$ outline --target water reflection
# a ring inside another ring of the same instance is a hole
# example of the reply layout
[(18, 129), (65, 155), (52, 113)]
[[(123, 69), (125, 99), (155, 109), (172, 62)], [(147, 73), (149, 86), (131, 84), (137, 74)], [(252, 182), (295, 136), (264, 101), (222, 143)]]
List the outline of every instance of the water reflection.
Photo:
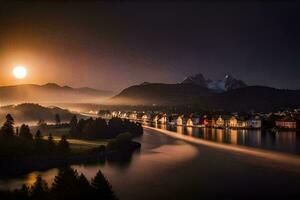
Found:
[(297, 145), (296, 132), (277, 132), (275, 136), (276, 145), (278, 146), (278, 149), (289, 149), (291, 151), (296, 151), (297, 149)]
[(184, 134), (184, 131), (183, 126), (177, 126), (177, 133), (182, 134)]
[[(83, 173), (89, 180), (94, 177), (99, 169), (104, 173), (113, 186), (114, 190), (118, 192), (120, 197), (123, 197), (125, 193), (127, 195), (131, 192), (126, 189), (131, 189), (141, 187), (138, 189), (148, 191), (148, 187), (142, 186), (147, 184), (148, 180), (155, 178), (157, 180), (169, 172), (171, 168), (177, 167), (197, 156), (199, 152), (195, 146), (171, 139), (161, 134), (146, 134), (141, 137), (134, 139), (142, 144), (140, 151), (134, 152), (129, 159), (122, 161), (114, 161), (108, 160), (104, 162), (99, 162), (88, 164), (70, 166), (77, 170), (79, 174)], [(44, 180), (50, 185), (52, 184), (54, 179), (58, 172), (57, 168), (56, 168), (41, 172), (35, 171), (21, 177), (0, 180), (0, 188), (2, 190), (19, 188), (24, 184), (31, 186), (35, 181), (37, 176), (41, 175)], [(166, 128), (165, 126), (157, 125), (160, 128)], [(142, 191), (134, 191), (138, 193)], [(157, 184), (160, 184), (158, 180)], [(174, 175), (172, 171), (172, 176)]]
[(264, 132), (260, 130), (253, 130), (231, 129), (226, 129), (204, 128), (198, 128), (181, 126), (167, 125), (158, 125), (154, 126), (154, 127), (172, 131), (176, 132), (179, 134), (190, 135), (188, 136), (199, 138), (216, 142), (220, 143), (224, 143), (236, 145), (240, 145), (253, 147), (273, 150), (291, 153), (300, 154), (300, 137), (298, 132), (292, 131), (284, 131), (275, 133), (269, 132)]
[(221, 129), (217, 129), (217, 131), (215, 128), (217, 141), (218, 142), (222, 143), (223, 139), (223, 131)]
[(229, 135), (230, 141), (231, 144), (235, 144), (236, 146), (238, 139), (238, 137), (237, 130), (232, 130), (230, 134), (227, 132), (227, 135)]

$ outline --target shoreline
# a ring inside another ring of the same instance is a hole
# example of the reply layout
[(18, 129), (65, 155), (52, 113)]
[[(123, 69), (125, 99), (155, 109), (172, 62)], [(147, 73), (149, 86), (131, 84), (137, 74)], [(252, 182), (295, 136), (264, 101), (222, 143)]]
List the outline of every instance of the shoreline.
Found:
[(0, 165), (0, 171), (5, 173), (0, 173), (0, 179), (10, 178), (24, 175), (30, 172), (35, 171), (42, 171), (54, 168), (77, 164), (101, 163), (110, 162), (120, 162), (125, 161), (131, 158), (132, 154), (140, 148), (141, 144), (137, 142), (133, 141), (132, 149), (125, 151), (111, 151), (91, 152), (87, 152), (84, 154), (79, 154), (56, 156), (30, 156), (19, 159), (17, 158), (5, 159), (4, 161), (2, 158)]

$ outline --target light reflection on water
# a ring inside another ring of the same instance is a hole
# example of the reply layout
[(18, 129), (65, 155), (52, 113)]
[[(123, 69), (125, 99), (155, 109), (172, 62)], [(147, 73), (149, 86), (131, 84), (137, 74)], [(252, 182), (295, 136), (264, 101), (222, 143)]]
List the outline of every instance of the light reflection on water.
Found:
[[(135, 140), (142, 143), (141, 151), (134, 153), (129, 161), (124, 163), (114, 162), (97, 163), (89, 165), (77, 165), (71, 166), (81, 173), (82, 173), (89, 179), (93, 178), (99, 169), (100, 169), (108, 179), (112, 185), (115, 192), (120, 199), (210, 199), (208, 198), (196, 198), (202, 195), (209, 197), (213, 194), (225, 194), (235, 195), (237, 192), (243, 200), (243, 195), (249, 193), (249, 188), (260, 194), (270, 194), (273, 192), (285, 193), (298, 190), (300, 184), (298, 177), (293, 174), (290, 176), (273, 173), (265, 170), (261, 171), (253, 165), (249, 165), (242, 162), (234, 162), (236, 158), (231, 158), (223, 154), (207, 151), (200, 149), (195, 145), (188, 143), (145, 129), (145, 134)], [(295, 132), (284, 132), (276, 134), (268, 133), (261, 133), (260, 131), (240, 130), (202, 129), (189, 128), (180, 126), (176, 127), (162, 126), (157, 123), (156, 128), (168, 129), (181, 134), (189, 135), (194, 138), (187, 137), (190, 139), (200, 141), (195, 138), (201, 138), (216, 142), (259, 147), (265, 146), (295, 152), (299, 143), (299, 138)], [(59, 169), (51, 169), (43, 172), (33, 172), (21, 177), (13, 178), (5, 180), (0, 180), (0, 189), (11, 189), (18, 188), (23, 184), (32, 185), (36, 177), (40, 174), (50, 185)], [(188, 193), (190, 198), (185, 198)]]
[[(99, 169), (103, 172), (113, 186), (113, 189), (118, 192), (119, 197), (134, 195), (136, 192), (140, 193), (147, 192), (148, 188), (147, 185), (152, 184), (163, 184), (159, 182), (153, 182), (153, 178), (158, 180), (163, 176), (179, 166), (197, 156), (199, 152), (195, 146), (180, 141), (176, 141), (160, 134), (145, 134), (136, 140), (142, 143), (142, 147), (140, 151), (133, 154), (131, 159), (125, 162), (111, 162), (107, 161), (104, 163), (98, 163), (86, 165), (73, 165), (72, 168), (76, 169), (80, 175), (81, 172), (90, 180), (94, 177)], [(40, 172), (32, 172), (24, 176), (5, 180), (0, 180), (0, 189), (12, 189), (19, 188), (24, 184), (31, 186), (35, 181), (37, 176), (40, 175), (50, 186), (58, 172), (57, 168), (52, 169)], [(132, 188), (129, 192), (126, 188)]]
[(147, 125), (161, 129), (175, 132), (179, 134), (189, 135), (190, 136), (203, 139), (220, 143), (247, 146), (278, 151), (290, 153), (295, 154), (300, 154), (300, 133), (293, 131), (283, 131), (275, 133), (269, 132), (265, 132), (261, 130), (255, 130), (233, 129), (226, 129), (204, 128), (190, 127), (170, 125), (155, 124)]

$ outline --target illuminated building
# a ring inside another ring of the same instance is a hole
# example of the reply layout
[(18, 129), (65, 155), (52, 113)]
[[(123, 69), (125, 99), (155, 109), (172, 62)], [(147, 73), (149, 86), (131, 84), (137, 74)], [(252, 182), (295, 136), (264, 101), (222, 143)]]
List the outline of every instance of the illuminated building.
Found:
[(292, 129), (296, 129), (297, 128), (297, 124), (295, 120), (293, 118), (289, 117), (286, 117), (282, 119), (275, 122), (276, 126), (280, 128)]

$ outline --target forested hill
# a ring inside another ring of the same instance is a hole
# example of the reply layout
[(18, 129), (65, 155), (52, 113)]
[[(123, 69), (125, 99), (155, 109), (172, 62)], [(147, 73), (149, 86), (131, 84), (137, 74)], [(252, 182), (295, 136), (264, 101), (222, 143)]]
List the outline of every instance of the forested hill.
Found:
[(72, 118), (73, 114), (68, 110), (59, 108), (60, 107), (44, 107), (38, 104), (33, 104), (25, 103), (27, 104), (12, 105), (0, 107), (0, 119), (5, 119), (5, 117), (8, 113), (12, 115), (17, 123), (32, 122), (30, 121), (36, 122), (41, 119), (47, 121), (54, 121), (56, 113), (60, 116), (61, 121), (68, 121)]

